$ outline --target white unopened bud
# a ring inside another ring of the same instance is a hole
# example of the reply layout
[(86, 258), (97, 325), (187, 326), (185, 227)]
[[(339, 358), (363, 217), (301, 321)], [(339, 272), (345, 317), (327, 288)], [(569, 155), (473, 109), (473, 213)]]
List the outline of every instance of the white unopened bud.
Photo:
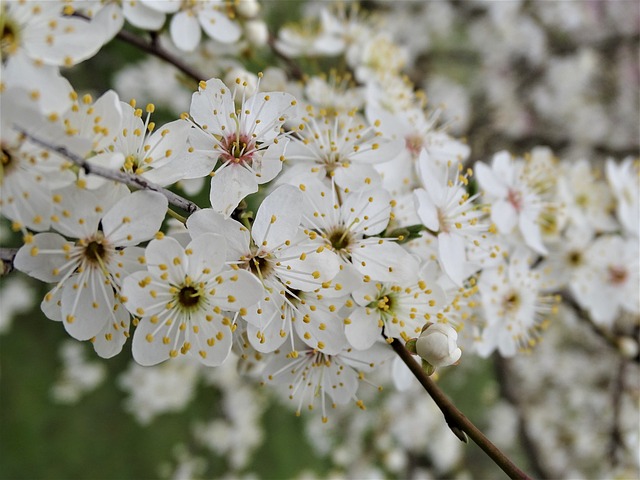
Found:
[(260, 10), (260, 6), (256, 0), (240, 0), (236, 5), (236, 10), (238, 14), (245, 18), (254, 18), (258, 14)]
[(415, 346), (417, 354), (423, 359), (434, 367), (439, 367), (451, 365), (457, 362), (460, 359), (462, 351), (457, 346), (457, 331), (449, 325), (437, 323), (428, 326), (421, 334), (417, 340)]
[(245, 38), (253, 45), (258, 47), (266, 45), (269, 36), (268, 29), (266, 23), (261, 20), (250, 20), (245, 23)]

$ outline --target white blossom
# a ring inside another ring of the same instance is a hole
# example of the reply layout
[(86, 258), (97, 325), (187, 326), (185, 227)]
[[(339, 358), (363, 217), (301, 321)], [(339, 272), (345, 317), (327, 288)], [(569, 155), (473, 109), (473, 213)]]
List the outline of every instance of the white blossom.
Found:
[(56, 208), (53, 222), (56, 230), (76, 241), (70, 241), (58, 233), (42, 233), (28, 237), (26, 243), (18, 252), (14, 262), (16, 267), (33, 277), (56, 285), (45, 297), (42, 306), (44, 313), (53, 320), (61, 321), (69, 334), (79, 340), (92, 339), (97, 353), (107, 358), (119, 353), (128, 336), (130, 316), (121, 304), (120, 291), (125, 275), (143, 267), (142, 250), (135, 246), (153, 237), (160, 227), (167, 208), (167, 198), (155, 192), (141, 191), (129, 195), (127, 188), (89, 191), (73, 187), (56, 191), (52, 199)]
[[(210, 172), (219, 163), (212, 176), (210, 201), (213, 208), (228, 217), (246, 195), (256, 192), (259, 185), (272, 180), (281, 170), (288, 141), (280, 134), (280, 129), (287, 117), (295, 114), (296, 100), (289, 94), (281, 92), (257, 93), (245, 99), (245, 86), (239, 78), (232, 91), (219, 79), (200, 83), (199, 91), (193, 94), (190, 113), (197, 128), (192, 129), (189, 139), (193, 149), (189, 162), (208, 163)], [(236, 107), (236, 100), (241, 104)], [(236, 99), (238, 93), (242, 96)]]
[(424, 149), (419, 157), (419, 173), (423, 187), (413, 191), (417, 212), (424, 226), (438, 235), (438, 259), (444, 271), (456, 285), (461, 286), (463, 281), (481, 267), (469, 261), (466, 248), (480, 245), (481, 240), (486, 239), (491, 227), (484, 221), (485, 213), (481, 206), (472, 204), (478, 195), (470, 196), (466, 191), (470, 170), (464, 175), (458, 172), (463, 169), (460, 163), (454, 179), (450, 179), (449, 168), (438, 168)]
[(475, 166), (476, 175), (487, 199), (491, 204), (491, 219), (497, 227), (499, 232), (507, 235), (512, 234), (516, 228), (520, 231), (526, 244), (539, 253), (546, 255), (547, 251), (542, 241), (539, 220), (543, 207), (541, 198), (530, 185), (524, 171), (524, 160), (512, 158), (508, 152), (503, 151), (494, 155), (491, 167), (479, 162)]
[(606, 171), (607, 179), (612, 189), (612, 192), (616, 199), (616, 212), (619, 220), (625, 230), (628, 234), (637, 238), (640, 234), (640, 169), (633, 159), (628, 156), (621, 164), (617, 164), (610, 158), (606, 164)]
[(141, 318), (134, 334), (132, 349), (134, 358), (140, 365), (154, 365), (168, 359), (177, 357), (180, 353), (194, 355), (205, 365), (214, 366), (222, 364), (230, 354), (235, 316), (226, 312), (246, 313), (246, 308), (259, 301), (261, 290), (260, 284), (248, 272), (223, 268), (226, 252), (226, 242), (222, 236), (211, 234), (204, 234), (194, 239), (185, 249), (174, 238), (168, 237), (151, 241), (145, 252), (147, 270), (134, 273), (124, 280), (123, 289), (124, 302), (128, 310)]
[[(296, 318), (296, 330), (300, 332), (305, 341), (322, 350), (335, 348), (333, 341), (337, 342), (340, 349), (340, 332), (335, 329), (333, 323), (338, 320), (334, 312), (341, 306), (332, 301), (325, 303), (320, 295), (310, 293), (331, 282), (339, 271), (339, 259), (317, 239), (307, 235), (300, 226), (302, 195), (295, 187), (286, 185), (280, 187), (267, 197), (260, 206), (250, 232), (236, 221), (224, 218), (210, 210), (203, 210), (191, 216), (187, 225), (193, 237), (197, 238), (206, 232), (218, 231), (224, 235), (231, 246), (227, 260), (237, 267), (249, 270), (261, 281), (264, 290), (262, 299), (256, 306), (247, 310), (243, 316), (248, 322), (248, 338), (258, 351), (270, 352), (279, 347), (289, 337), (293, 340), (293, 323)], [(318, 315), (308, 315), (308, 309), (318, 309)]]

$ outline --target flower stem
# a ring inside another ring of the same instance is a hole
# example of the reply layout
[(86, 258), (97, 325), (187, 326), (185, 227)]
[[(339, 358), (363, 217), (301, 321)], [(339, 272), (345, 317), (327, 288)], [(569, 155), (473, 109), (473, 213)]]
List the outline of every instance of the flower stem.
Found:
[(415, 361), (412, 355), (404, 346), (400, 340), (394, 338), (390, 345), (411, 371), (435, 402), (444, 415), (446, 422), (457, 437), (464, 441), (466, 434), (512, 479), (530, 480), (529, 476), (521, 470), (474, 425), (451, 401), (430, 377), (425, 374), (419, 363)]
[(170, 208), (167, 210), (168, 215), (182, 223), (183, 225), (186, 224), (187, 219)]

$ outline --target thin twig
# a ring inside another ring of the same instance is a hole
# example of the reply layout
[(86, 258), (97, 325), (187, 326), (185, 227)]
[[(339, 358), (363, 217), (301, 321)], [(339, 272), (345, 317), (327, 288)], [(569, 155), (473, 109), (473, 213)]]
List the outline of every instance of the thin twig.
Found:
[(394, 350), (412, 372), (435, 402), (444, 415), (446, 422), (459, 439), (463, 439), (466, 433), (511, 479), (531, 479), (528, 475), (521, 470), (496, 446), (456, 407), (429, 376), (423, 371), (421, 366), (398, 339), (393, 339), (391, 345)]
[[(151, 54), (173, 65), (196, 82), (203, 80), (207, 80), (205, 76), (182, 61), (182, 60), (163, 48), (160, 44), (157, 32), (150, 32), (151, 37), (151, 41), (146, 41), (132, 32), (125, 30), (120, 30), (114, 37), (132, 45), (147, 53)], [(90, 21), (89, 17), (79, 12), (74, 12), (72, 16), (81, 18)]]
[(115, 37), (136, 47), (145, 52), (155, 56), (173, 65), (182, 72), (196, 82), (203, 80), (207, 80), (207, 77), (197, 70), (193, 68), (171, 53), (162, 47), (157, 36), (150, 41), (146, 41), (140, 37), (129, 31), (125, 30), (121, 30)]
[(92, 164), (83, 158), (71, 152), (65, 146), (56, 146), (34, 136), (20, 128), (15, 128), (22, 134), (34, 143), (42, 147), (57, 153), (75, 164), (84, 170), (86, 174), (91, 174), (122, 183), (137, 189), (148, 190), (154, 191), (160, 193), (166, 197), (169, 203), (191, 214), (200, 209), (198, 205), (174, 193), (167, 189), (147, 180), (143, 177), (133, 174), (107, 168)]

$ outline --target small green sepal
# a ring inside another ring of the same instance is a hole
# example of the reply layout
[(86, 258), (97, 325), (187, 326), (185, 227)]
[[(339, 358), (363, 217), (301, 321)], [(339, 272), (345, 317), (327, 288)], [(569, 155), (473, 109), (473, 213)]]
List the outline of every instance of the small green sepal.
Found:
[(390, 231), (384, 232), (384, 237), (389, 238), (397, 238), (397, 243), (402, 244), (421, 237), (421, 232), (427, 228), (424, 225), (419, 224), (403, 227), (397, 228)]
[(415, 338), (411, 338), (413, 339), (410, 339), (406, 342), (405, 347), (411, 354), (416, 355), (417, 355), (416, 346), (417, 339)]
[(426, 360), (422, 359), (422, 367), (423, 371), (428, 375), (426, 376), (430, 376), (435, 372), (436, 368), (428, 362)]

